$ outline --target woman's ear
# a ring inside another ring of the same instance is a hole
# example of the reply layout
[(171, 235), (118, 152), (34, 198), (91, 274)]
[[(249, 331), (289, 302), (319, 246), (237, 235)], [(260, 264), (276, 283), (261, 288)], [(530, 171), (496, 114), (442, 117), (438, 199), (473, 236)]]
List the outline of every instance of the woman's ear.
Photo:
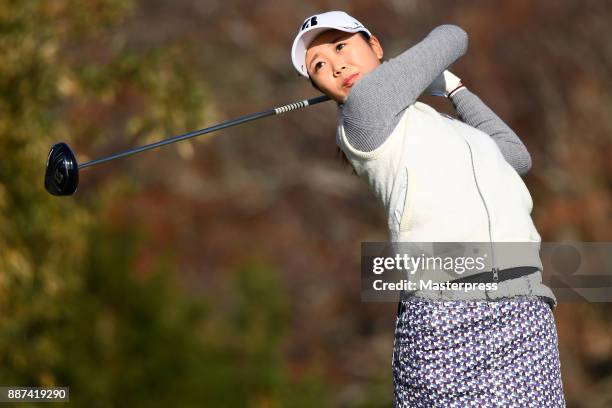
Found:
[(368, 42), (379, 60), (382, 60), (384, 52), (383, 51), (382, 45), (380, 43), (378, 39), (375, 35), (371, 35), (369, 40), (368, 41)]

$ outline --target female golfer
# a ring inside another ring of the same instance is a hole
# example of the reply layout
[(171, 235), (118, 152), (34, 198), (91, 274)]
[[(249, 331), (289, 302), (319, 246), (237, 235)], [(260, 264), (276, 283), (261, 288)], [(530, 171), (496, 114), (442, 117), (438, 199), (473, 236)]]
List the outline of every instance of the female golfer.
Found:
[[(292, 46), (292, 62), (298, 73), (309, 79), (313, 86), (336, 101), (338, 105), (337, 144), (360, 177), (364, 178), (387, 211), (391, 242), (532, 242), (534, 248), (509, 257), (500, 255), (493, 268), (476, 276), (472, 282), (495, 282), (497, 290), (458, 291), (425, 289), (401, 293), (396, 323), (392, 362), (395, 407), (565, 407), (561, 378), (556, 328), (553, 313), (557, 303), (552, 291), (542, 283), (539, 237), (530, 216), (533, 201), (521, 178), (531, 167), (530, 155), (517, 135), (454, 75), (446, 69), (467, 52), (468, 35), (456, 25), (442, 25), (434, 29), (421, 41), (398, 56), (383, 62), (383, 49), (378, 39), (358, 21), (344, 12), (332, 11), (308, 17), (301, 26)], [(444, 115), (416, 99), (424, 92), (449, 98), (457, 113), (458, 119)]]

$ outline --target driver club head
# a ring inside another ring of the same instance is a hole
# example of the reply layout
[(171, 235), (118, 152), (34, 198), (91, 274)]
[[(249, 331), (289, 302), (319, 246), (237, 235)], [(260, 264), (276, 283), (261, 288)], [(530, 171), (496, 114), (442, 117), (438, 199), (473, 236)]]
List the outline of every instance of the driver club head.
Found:
[(46, 166), (45, 177), (45, 188), (50, 194), (58, 196), (73, 195), (77, 188), (79, 179), (78, 172), (78, 166), (76, 158), (73, 152), (66, 143), (61, 142), (53, 145), (49, 153)]

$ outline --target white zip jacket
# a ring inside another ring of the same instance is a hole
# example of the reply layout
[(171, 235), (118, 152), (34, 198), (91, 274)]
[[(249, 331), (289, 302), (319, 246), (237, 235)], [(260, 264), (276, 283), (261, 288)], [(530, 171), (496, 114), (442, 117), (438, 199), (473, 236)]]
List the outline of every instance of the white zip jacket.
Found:
[[(515, 170), (504, 158), (496, 143), (485, 133), (460, 121), (441, 114), (425, 103), (417, 102), (407, 108), (390, 136), (372, 152), (357, 151), (348, 141), (341, 121), (337, 127), (337, 142), (360, 177), (364, 178), (386, 211), (391, 241), (410, 242), (489, 242), (493, 245), (491, 262), (493, 267), (504, 269), (520, 266), (533, 266), (542, 270), (539, 248), (540, 237), (531, 219), (532, 199), (523, 181)], [(455, 291), (420, 291), (415, 295), (440, 299), (494, 298), (525, 294), (534, 294), (548, 297), (556, 307), (556, 301), (550, 289), (541, 283), (541, 274), (537, 273), (530, 279), (526, 277), (498, 283), (498, 291), (487, 293), (476, 290), (467, 292)], [(508, 251), (506, 242), (530, 242), (534, 244), (521, 246), (521, 251)]]
[[(412, 242), (487, 242), (491, 244), (490, 266), (502, 269), (523, 266), (542, 268), (539, 252), (540, 237), (531, 219), (532, 199), (520, 176), (530, 169), (530, 158), (519, 138), (476, 97), (467, 90), (459, 90), (452, 99), (464, 122), (441, 114), (429, 106), (415, 100), (425, 87), (467, 49), (467, 35), (459, 27), (446, 25), (437, 28), (424, 40), (393, 60), (384, 63), (371, 73), (365, 75), (353, 88), (344, 104), (340, 104), (338, 114), (337, 143), (360, 176), (366, 180), (386, 211), (391, 241)], [(545, 297), (552, 307), (556, 307), (556, 300), (551, 290), (542, 283), (541, 271), (521, 278), (499, 282), (497, 290), (452, 291), (418, 290), (414, 295), (437, 299), (491, 299), (521, 295), (536, 295)], [(504, 242), (529, 243), (517, 251), (510, 251)]]
[[(497, 145), (489, 135), (460, 121), (441, 114), (425, 103), (417, 102), (407, 109), (395, 129), (383, 144), (371, 152), (362, 152), (353, 148), (347, 140), (342, 123), (338, 126), (337, 143), (345, 153), (358, 174), (366, 179), (387, 212), (391, 241), (427, 242), (431, 241), (452, 242), (502, 241), (507, 242), (540, 242), (540, 237), (531, 219), (532, 199), (523, 181), (511, 165), (506, 162)], [(538, 256), (533, 260), (529, 255), (521, 266), (542, 266)], [(500, 265), (501, 268), (517, 265)]]

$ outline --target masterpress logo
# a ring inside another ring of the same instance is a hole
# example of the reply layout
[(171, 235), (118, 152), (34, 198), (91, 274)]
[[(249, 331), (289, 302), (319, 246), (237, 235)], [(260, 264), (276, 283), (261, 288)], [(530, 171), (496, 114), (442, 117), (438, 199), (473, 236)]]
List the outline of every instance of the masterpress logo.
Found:
[[(485, 271), (487, 254), (480, 256), (427, 256), (423, 252), (418, 256), (410, 256), (406, 253), (383, 257), (373, 257), (372, 262), (372, 274), (380, 275), (386, 272), (397, 272), (414, 276), (419, 271), (430, 271), (430, 274), (440, 271), (450, 275), (455, 274), (459, 277), (465, 273), (476, 272), (480, 273)], [(387, 282), (381, 277), (372, 281), (372, 287), (375, 291), (420, 290), (458, 290), (467, 291), (479, 289), (495, 290), (497, 283), (477, 283), (452, 281), (448, 282), (440, 282), (430, 279), (419, 279), (415, 281), (408, 279), (402, 279), (398, 282)]]
[(492, 299), (522, 295), (534, 295), (547, 297), (557, 302), (612, 302), (612, 242), (586, 243), (528, 242), (384, 242), (362, 243), (361, 259), (362, 301), (386, 301), (397, 302), (399, 292), (417, 292), (421, 295), (442, 299)]

